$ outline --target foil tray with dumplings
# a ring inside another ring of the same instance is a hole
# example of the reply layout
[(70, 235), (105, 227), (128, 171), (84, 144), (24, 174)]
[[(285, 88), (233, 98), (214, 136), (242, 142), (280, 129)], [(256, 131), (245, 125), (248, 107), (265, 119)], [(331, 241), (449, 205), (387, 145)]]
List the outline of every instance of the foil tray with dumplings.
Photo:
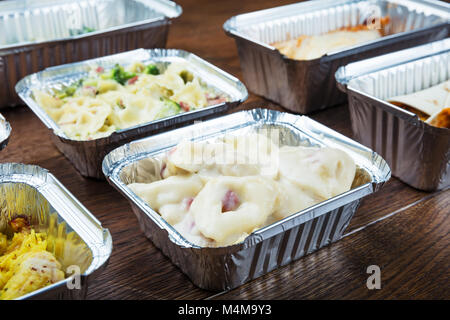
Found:
[(336, 77), (340, 89), (347, 94), (352, 128), (355, 139), (382, 155), (390, 165), (393, 175), (409, 185), (420, 190), (431, 191), (447, 188), (450, 184), (450, 129), (433, 126), (419, 119), (418, 115), (405, 109), (388, 102), (389, 98), (401, 95), (405, 95), (429, 88), (450, 79), (450, 38), (424, 45), (349, 64), (338, 69)]
[[(378, 155), (369, 149), (334, 131), (306, 117), (264, 109), (255, 109), (248, 111), (242, 111), (128, 143), (114, 150), (106, 156), (103, 162), (103, 171), (109, 183), (128, 199), (144, 234), (190, 278), (193, 283), (199, 287), (210, 290), (224, 290), (234, 288), (315, 251), (340, 239), (361, 202), (362, 198), (377, 191), (390, 177), (390, 169), (386, 162)], [(349, 191), (305, 209), (253, 232), (241, 242), (229, 246), (219, 247), (201, 247), (190, 242), (178, 232), (143, 200), (134, 193), (127, 185), (134, 182), (153, 182), (161, 179), (161, 160), (165, 154), (186, 137), (193, 141), (208, 141), (223, 137), (227, 134), (240, 135), (251, 133), (266, 133), (275, 130), (279, 133), (279, 145), (301, 146), (327, 146), (343, 150), (354, 159), (357, 167), (355, 178)]]
[[(236, 78), (195, 55), (186, 51), (174, 49), (138, 49), (122, 53), (65, 65), (49, 68), (37, 73), (27, 76), (16, 85), (16, 91), (22, 99), (49, 129), (53, 141), (57, 147), (72, 163), (83, 176), (104, 179), (101, 167), (103, 158), (108, 152), (125, 143), (143, 137), (185, 125), (200, 120), (211, 118), (227, 112), (247, 99), (248, 95), (246, 87)], [(159, 119), (116, 131), (107, 137), (90, 140), (75, 140), (67, 137), (61, 129), (33, 98), (33, 90), (51, 91), (74, 83), (88, 74), (93, 65), (102, 67), (106, 70), (117, 64), (126, 66), (135, 62), (150, 63), (157, 65), (159, 70), (164, 70), (173, 62), (181, 62), (186, 64), (186, 68), (195, 75), (209, 88), (228, 99), (224, 102), (218, 102), (217, 104)]]
[(4, 149), (9, 141), (10, 136), (11, 132), (11, 127), (8, 121), (0, 114), (0, 150)]
[(62, 271), (67, 275), (65, 279), (20, 297), (17, 299), (84, 299), (88, 292), (88, 288), (94, 277), (103, 271), (107, 264), (112, 250), (112, 239), (109, 231), (101, 226), (100, 222), (50, 173), (46, 170), (37, 166), (14, 163), (2, 163), (0, 167), (0, 201), (1, 205), (0, 220), (0, 232), (6, 234), (11, 233), (9, 222), (16, 217), (25, 217), (33, 229), (37, 232), (45, 232), (47, 236), (47, 250), (53, 254), (62, 266)]
[[(306, 114), (345, 102), (345, 95), (337, 88), (334, 74), (340, 66), (359, 60), (446, 38), (450, 32), (450, 5), (442, 1), (428, 0), (315, 0), (292, 4), (233, 16), (225, 22), (223, 27), (227, 35), (235, 39), (245, 84), (251, 92), (271, 100), (296, 113)], [(303, 36), (317, 36), (331, 31), (358, 26), (365, 23), (370, 24), (373, 28), (383, 30), (383, 37), (338, 49), (319, 57), (309, 60), (296, 60), (288, 57), (275, 48), (274, 43), (294, 39)], [(389, 23), (381, 29), (378, 23), (383, 18), (389, 18)]]
[(48, 67), (85, 60), (139, 48), (165, 48), (171, 20), (182, 14), (182, 8), (172, 1), (164, 0), (88, 0), (75, 1), (65, 0), (26, 0), (22, 1), (1, 1), (0, 6), (0, 79), (0, 108), (22, 103), (13, 88), (19, 80), (27, 75), (44, 69)]

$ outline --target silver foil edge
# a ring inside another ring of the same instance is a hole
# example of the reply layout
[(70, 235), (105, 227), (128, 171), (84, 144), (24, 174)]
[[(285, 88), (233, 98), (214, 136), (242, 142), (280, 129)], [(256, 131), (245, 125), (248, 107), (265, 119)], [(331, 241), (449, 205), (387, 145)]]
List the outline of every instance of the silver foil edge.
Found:
[(347, 92), (353, 132), (356, 140), (378, 152), (389, 164), (392, 170), (392, 174), (404, 182), (415, 188), (426, 191), (432, 191), (445, 188), (450, 185), (450, 129), (434, 127), (420, 120), (417, 115), (386, 102), (389, 97), (406, 94), (421, 90), (449, 79), (450, 75), (450, 43), (449, 38), (422, 46), (381, 56), (376, 58), (360, 61), (341, 68), (337, 73), (336, 77), (340, 83), (340, 89)]
[[(168, 14), (156, 19), (151, 19), (143, 23), (127, 24), (119, 27), (83, 34), (69, 38), (40, 42), (33, 41), (17, 45), (0, 48), (0, 79), (6, 85), (0, 86), (0, 108), (22, 104), (13, 87), (19, 80), (27, 75), (44, 69), (50, 66), (65, 64), (122, 52), (142, 47), (148, 48), (165, 47), (171, 20), (181, 14), (182, 8), (172, 2), (164, 0), (145, 0), (141, 1), (121, 1), (126, 4), (138, 4), (146, 6), (157, 6), (161, 7), (161, 3), (169, 4), (169, 8), (159, 8)], [(26, 5), (36, 4), (36, 12), (43, 15), (36, 19), (37, 27), (31, 28), (28, 21), (34, 19), (33, 14), (22, 15), (19, 13), (3, 16), (0, 10), (0, 30), (3, 18), (7, 28), (13, 28), (5, 33), (0, 33), (0, 43), (5, 40), (2, 36), (11, 36), (23, 29), (23, 36), (31, 34), (31, 30), (42, 31), (45, 36), (51, 35), (66, 23), (65, 19), (57, 23), (64, 15), (59, 15), (52, 11), (40, 10), (41, 2), (28, 0), (27, 2), (9, 2), (14, 8), (18, 6), (27, 12), (31, 9)], [(111, 3), (118, 0), (105, 1), (101, 0), (91, 1), (83, 1), (76, 4), (72, 3), (67, 7), (81, 5), (86, 12), (81, 15), (99, 23), (89, 10), (96, 8), (95, 3)], [(46, 1), (47, 4), (55, 2), (60, 4), (68, 1), (56, 1)], [(146, 10), (135, 10), (138, 17)], [(44, 33), (43, 27), (50, 29)], [(168, 11), (175, 11), (170, 15)]]
[[(139, 138), (185, 125), (196, 121), (208, 119), (224, 113), (232, 109), (248, 98), (248, 92), (245, 86), (236, 78), (195, 55), (186, 51), (174, 49), (139, 49), (122, 53), (61, 66), (52, 67), (24, 78), (16, 86), (16, 92), (49, 129), (52, 139), (57, 147), (73, 164), (82, 175), (99, 179), (105, 179), (101, 169), (101, 164), (104, 156), (110, 151), (122, 144)], [(196, 73), (207, 86), (228, 97), (230, 101), (143, 124), (116, 132), (107, 137), (86, 141), (73, 140), (66, 137), (59, 127), (41, 107), (32, 99), (32, 90), (50, 88), (57, 84), (73, 82), (87, 72), (92, 65), (99, 65), (106, 68), (111, 67), (116, 63), (128, 64), (131, 58), (134, 61), (165, 63), (170, 63), (174, 61), (183, 61), (187, 63), (192, 72)]]
[[(225, 32), (235, 39), (245, 83), (251, 91), (277, 103), (294, 112), (305, 114), (332, 106), (345, 101), (345, 95), (337, 89), (334, 74), (340, 66), (359, 60), (445, 38), (450, 32), (448, 5), (435, 1), (423, 2), (406, 0), (401, 2), (392, 1), (311, 1), (249, 13), (232, 17), (224, 25)], [(267, 43), (283, 40), (288, 33), (294, 38), (298, 33), (307, 34), (315, 34), (329, 31), (344, 25), (354, 25), (363, 21), (364, 16), (359, 14), (360, 4), (380, 6), (383, 15), (389, 12), (398, 21), (397, 26), (412, 30), (398, 30), (394, 34), (310, 61), (298, 61), (287, 58)], [(396, 5), (401, 14), (397, 12)]]
[[(110, 232), (102, 227), (99, 221), (47, 170), (34, 165), (26, 165), (18, 163), (2, 163), (0, 167), (0, 187), (4, 209), (2, 214), (24, 214), (30, 217), (32, 226), (41, 230), (47, 230), (50, 217), (55, 211), (57, 215), (57, 224), (64, 223), (66, 227), (65, 233), (75, 232), (75, 237), (83, 242), (89, 252), (90, 260), (85, 260), (83, 250), (79, 253), (84, 262), (77, 261), (74, 263), (83, 263), (83, 269), (80, 276), (81, 289), (69, 289), (66, 284), (72, 279), (67, 278), (58, 283), (32, 292), (18, 299), (65, 298), (81, 299), (85, 298), (89, 281), (98, 274), (102, 272), (106, 266), (112, 250), (112, 240)], [(13, 204), (12, 199), (4, 198), (9, 192), (14, 192), (10, 196), (19, 197)], [(2, 216), (2, 221), (9, 216)], [(24, 201), (28, 203), (20, 203)]]
[[(390, 178), (390, 170), (383, 159), (366, 148), (307, 118), (265, 109), (256, 109), (249, 111), (243, 111), (129, 143), (118, 148), (108, 154), (103, 161), (103, 171), (109, 182), (128, 199), (144, 233), (148, 237), (198, 286), (208, 289), (217, 290), (232, 288), (261, 275), (339, 239), (363, 197), (379, 189)], [(193, 139), (207, 139), (217, 137), (230, 132), (245, 132), (265, 125), (278, 125), (297, 134), (282, 139), (305, 139), (312, 142), (344, 149), (355, 158), (358, 166), (365, 170), (368, 176), (359, 185), (346, 193), (300, 212), (253, 233), (243, 242), (232, 246), (216, 248), (204, 248), (193, 245), (186, 240), (146, 204), (129, 190), (124, 182), (122, 173), (125, 168), (138, 161), (164, 153), (184, 137), (194, 134)], [(271, 257), (280, 254), (284, 257), (278, 264), (276, 259), (266, 268), (251, 271), (249, 265), (258, 265), (262, 261), (253, 261), (253, 256), (244, 253), (258, 251), (258, 259), (270, 254), (266, 249), (288, 234), (295, 238), (309, 239), (301, 252), (297, 247), (281, 248), (276, 245), (272, 249)]]

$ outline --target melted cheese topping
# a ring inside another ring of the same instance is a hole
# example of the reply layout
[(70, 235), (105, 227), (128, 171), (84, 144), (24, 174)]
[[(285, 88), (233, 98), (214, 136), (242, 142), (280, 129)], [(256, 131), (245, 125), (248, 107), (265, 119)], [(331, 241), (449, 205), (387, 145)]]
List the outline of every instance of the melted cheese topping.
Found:
[(134, 183), (127, 185), (131, 190), (145, 201), (188, 240), (197, 245), (214, 247), (230, 245), (241, 241), (252, 232), (271, 223), (349, 190), (354, 179), (356, 168), (354, 160), (341, 150), (330, 148), (278, 146), (264, 135), (253, 135), (229, 137), (213, 142), (183, 142), (169, 152), (165, 160), (161, 174), (162, 180), (149, 183)]
[(347, 48), (382, 37), (381, 31), (375, 29), (371, 30), (364, 26), (359, 26), (351, 28), (346, 28), (329, 32), (324, 34), (308, 36), (304, 35), (294, 39), (271, 44), (283, 54), (289, 58), (297, 60), (311, 60), (319, 58), (328, 53), (346, 49)]
[(439, 84), (426, 89), (415, 92), (410, 94), (392, 97), (387, 100), (389, 102), (395, 105), (417, 114), (421, 120), (437, 127), (450, 128), (449, 110), (450, 108), (450, 80), (448, 80)]
[(218, 95), (201, 83), (200, 79), (188, 71), (183, 63), (171, 63), (163, 74), (159, 74), (158, 68), (155, 74), (145, 72), (146, 67), (141, 63), (135, 63), (126, 70), (116, 65), (116, 73), (109, 74), (99, 67), (93, 67), (88, 78), (84, 79), (78, 86), (72, 86), (72, 92), (66, 89), (67, 95), (63, 92), (50, 93), (38, 90), (33, 91), (35, 101), (43, 108), (69, 138), (77, 140), (90, 140), (108, 136), (115, 131), (193, 110), (227, 101), (226, 97)]

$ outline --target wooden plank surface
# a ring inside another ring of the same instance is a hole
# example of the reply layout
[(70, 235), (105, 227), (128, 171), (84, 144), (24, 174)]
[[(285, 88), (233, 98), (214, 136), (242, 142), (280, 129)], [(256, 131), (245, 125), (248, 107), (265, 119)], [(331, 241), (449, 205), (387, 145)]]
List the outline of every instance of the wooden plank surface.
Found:
[[(416, 190), (393, 178), (377, 193), (366, 197), (347, 230), (349, 235), (340, 241), (302, 259), (229, 292), (216, 293), (199, 289), (148, 240), (143, 235), (127, 201), (105, 182), (82, 178), (49, 140), (49, 132), (33, 113), (24, 106), (1, 111), (14, 128), (8, 147), (0, 153), (0, 162), (19, 162), (39, 165), (50, 170), (112, 233), (114, 248), (106, 271), (90, 284), (89, 299), (320, 299), (395, 299), (399, 298), (430, 299), (450, 298), (449, 275), (450, 190), (428, 193)], [(225, 35), (221, 26), (230, 17), (237, 14), (274, 6), (274, 2), (269, 0), (251, 1), (245, 0), (219, 1), (197, 0), (181, 0), (177, 1), (183, 8), (183, 15), (174, 21), (170, 31), (167, 47), (187, 50), (194, 53), (224, 70), (242, 79), (236, 47), (233, 40)], [(345, 104), (310, 115), (314, 119), (351, 138), (351, 130), (348, 109)], [(365, 284), (367, 277), (366, 268), (373, 264), (380, 265), (382, 284), (381, 290), (368, 290)], [(236, 110), (265, 107), (284, 111), (283, 108), (250, 93), (249, 99)], [(284, 0), (275, 2), (281, 4), (296, 2)]]

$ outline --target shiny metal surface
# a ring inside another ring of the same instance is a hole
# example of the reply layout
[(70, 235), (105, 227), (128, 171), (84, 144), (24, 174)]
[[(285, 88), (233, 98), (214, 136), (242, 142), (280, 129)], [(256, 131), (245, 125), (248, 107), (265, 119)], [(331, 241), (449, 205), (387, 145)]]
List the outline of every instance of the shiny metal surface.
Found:
[(4, 149), (9, 141), (9, 139), (11, 132), (11, 127), (8, 121), (0, 114), (0, 150)]
[[(273, 101), (294, 112), (305, 114), (325, 108), (345, 101), (345, 95), (337, 89), (334, 74), (339, 67), (355, 61), (445, 38), (449, 35), (450, 5), (440, 1), (428, 0), (424, 1), (414, 0), (374, 0), (370, 1), (352, 0), (322, 0), (320, 1), (310, 1), (237, 15), (226, 21), (223, 27), (226, 33), (235, 39), (245, 83), (250, 91)], [(391, 21), (386, 29), (387, 35), (379, 39), (361, 44), (344, 50), (331, 53), (315, 60), (301, 61), (289, 59), (269, 44), (304, 35), (316, 35), (343, 27), (361, 24), (368, 18), (377, 18), (378, 15), (390, 17)]]
[(0, 62), (0, 107), (16, 105), (22, 103), (13, 88), (19, 80), (27, 75), (44, 69), (51, 66), (64, 64), (94, 58), (139, 48), (161, 48), (165, 47), (171, 19), (178, 17), (182, 11), (181, 7), (169, 0), (96, 0), (92, 1), (84, 0), (79, 1), (59, 0), (25, 0), (21, 1), (5, 1), (0, 3)]
[(386, 159), (392, 169), (392, 174), (408, 184), (418, 189), (429, 191), (445, 188), (450, 185), (450, 130), (431, 126), (420, 120), (415, 114), (384, 101), (390, 97), (402, 94), (407, 94), (433, 86), (450, 78), (450, 38), (425, 45), (353, 63), (339, 69), (336, 74), (336, 78), (339, 84), (339, 88), (348, 94), (349, 107), (353, 132), (356, 140), (376, 151)]
[[(63, 249), (55, 255), (62, 265), (67, 277), (71, 276), (70, 266), (77, 266), (81, 272), (80, 277), (81, 288), (77, 289), (71, 289), (66, 285), (74, 280), (69, 278), (21, 297), (20, 299), (82, 299), (86, 297), (90, 281), (105, 268), (112, 250), (112, 239), (108, 230), (103, 228), (98, 220), (50, 173), (46, 170), (37, 166), (14, 163), (0, 164), (0, 201), (2, 208), (0, 215), (0, 232), (4, 229), (9, 221), (18, 215), (26, 216), (35, 230), (53, 235), (59, 244), (63, 244)], [(51, 217), (56, 215), (56, 228)]]
[[(390, 169), (382, 158), (367, 148), (306, 117), (262, 109), (254, 109), (235, 113), (129, 143), (114, 150), (106, 156), (103, 162), (103, 171), (109, 183), (117, 189), (128, 199), (145, 235), (188, 276), (195, 285), (210, 290), (222, 290), (234, 288), (340, 239), (364, 196), (377, 191), (390, 177)], [(356, 162), (358, 169), (351, 190), (299, 212), (252, 233), (241, 243), (226, 247), (212, 248), (199, 247), (190, 243), (140, 198), (135, 195), (126, 185), (132, 182), (150, 182), (159, 175), (158, 158), (186, 137), (190, 137), (193, 141), (213, 139), (228, 134), (244, 135), (248, 133), (274, 129), (279, 131), (280, 145), (305, 145), (328, 146), (345, 150)]]
[[(248, 93), (244, 85), (234, 77), (192, 54), (181, 50), (169, 49), (153, 49), (149, 50), (139, 49), (124, 53), (56, 67), (49, 68), (43, 71), (26, 77), (17, 84), (16, 91), (23, 100), (52, 132), (52, 139), (58, 148), (73, 164), (83, 176), (105, 179), (101, 169), (101, 165), (103, 158), (107, 153), (120, 145), (133, 140), (196, 121), (216, 116), (224, 113), (247, 99)], [(67, 138), (58, 126), (40, 106), (32, 98), (32, 89), (43, 89), (56, 88), (62, 84), (69, 84), (87, 75), (91, 65), (98, 65), (107, 69), (113, 67), (117, 63), (126, 65), (136, 61), (149, 62), (155, 63), (163, 68), (168, 64), (175, 61), (184, 61), (191, 72), (195, 74), (209, 87), (227, 96), (229, 101), (215, 105), (147, 123), (118, 131), (107, 137), (88, 141), (80, 141)]]

